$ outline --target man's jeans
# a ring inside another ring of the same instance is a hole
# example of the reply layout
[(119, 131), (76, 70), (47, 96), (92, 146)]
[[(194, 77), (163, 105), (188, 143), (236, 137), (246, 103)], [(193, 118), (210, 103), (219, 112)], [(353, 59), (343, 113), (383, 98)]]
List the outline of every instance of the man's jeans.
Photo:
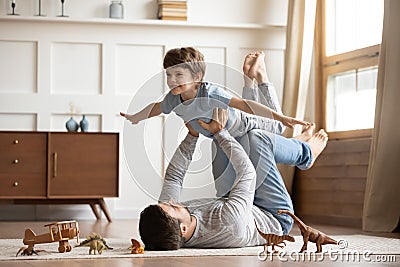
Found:
[[(289, 139), (266, 131), (254, 129), (242, 137), (238, 138), (239, 143), (243, 146), (254, 166), (257, 174), (256, 189), (254, 199), (254, 204), (263, 210), (269, 212), (276, 217), (282, 226), (283, 234), (289, 233), (293, 224), (293, 220), (287, 215), (278, 215), (276, 210), (283, 209), (293, 212), (293, 205), (290, 196), (287, 191), (276, 164), (281, 164), (294, 165), (301, 169), (306, 169), (311, 164), (312, 158), (311, 149), (307, 143), (293, 139)], [(214, 145), (212, 151), (216, 153), (213, 162), (213, 172), (217, 194), (218, 197), (227, 196), (234, 182), (236, 176), (233, 168), (224, 152), (220, 149), (218, 145)]]

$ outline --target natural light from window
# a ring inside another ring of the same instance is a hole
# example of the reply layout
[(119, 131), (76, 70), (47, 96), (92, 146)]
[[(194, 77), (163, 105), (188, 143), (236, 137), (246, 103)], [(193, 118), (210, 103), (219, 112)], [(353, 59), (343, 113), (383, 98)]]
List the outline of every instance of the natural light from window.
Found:
[(374, 128), (374, 121), (376, 94), (377, 72), (377, 68), (368, 68), (329, 76), (328, 81), (328, 98), (334, 101), (327, 101), (328, 111), (327, 127), (328, 131), (339, 131)]
[[(329, 63), (325, 66), (327, 69), (331, 66), (331, 71), (327, 74), (326, 95), (326, 127), (329, 132), (367, 129), (374, 128), (374, 123), (377, 79), (378, 70), (377, 65), (378, 61), (368, 61), (371, 58), (376, 57), (378, 50), (366, 53), (360, 56), (360, 52), (356, 50), (377, 45), (381, 43), (383, 20), (384, 0), (326, 0), (325, 20), (326, 26), (326, 55)], [(346, 53), (346, 57), (341, 56), (335, 57), (336, 55)], [(336, 67), (333, 72), (332, 67)], [(365, 63), (366, 61), (374, 63)]]
[(382, 43), (381, 42), (383, 19), (383, 0), (326, 0), (326, 55), (328, 56)]

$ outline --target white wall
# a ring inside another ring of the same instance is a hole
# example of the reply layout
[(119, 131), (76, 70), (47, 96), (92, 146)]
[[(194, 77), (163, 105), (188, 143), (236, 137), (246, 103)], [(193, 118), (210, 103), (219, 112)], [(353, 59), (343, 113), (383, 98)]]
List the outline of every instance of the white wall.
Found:
[[(43, 0), (43, 12), (47, 14), (46, 19), (28, 17), (34, 14), (37, 1), (17, 1), (20, 18), (0, 17), (0, 130), (53, 131), (65, 131), (65, 123), (69, 116), (69, 102), (80, 108), (80, 113), (88, 114), (90, 132), (121, 132), (120, 167), (120, 198), (106, 200), (113, 218), (135, 218), (143, 207), (154, 202), (158, 195), (164, 171), (173, 152), (186, 132), (182, 122), (173, 115), (151, 119), (133, 127), (118, 116), (119, 111), (135, 112), (150, 102), (158, 99), (167, 91), (162, 72), (162, 59), (166, 51), (173, 47), (196, 46), (204, 53), (209, 65), (206, 78), (216, 81), (240, 94), (242, 84), (241, 67), (245, 53), (256, 50), (265, 50), (267, 57), (267, 66), (270, 78), (278, 88), (278, 96), (282, 95), (285, 36), (287, 1), (275, 0), (261, 1), (211, 1), (189, 0), (189, 22), (178, 23), (141, 20), (154, 18), (156, 11), (155, 1), (125, 1), (125, 19), (120, 23), (106, 19), (95, 19), (107, 16), (109, 1), (99, 0), (66, 0), (66, 12), (71, 17), (66, 19), (54, 18), (60, 9), (58, 1)], [(88, 206), (13, 206), (1, 205), (0, 210), (0, 219), (89, 219), (94, 218)], [(211, 161), (210, 140), (202, 137), (185, 183), (184, 199), (195, 197), (208, 197), (214, 194), (210, 165)], [(0, 0), (0, 14), (7, 14), (9, 1)], [(74, 115), (78, 121), (81, 115)]]
[[(278, 25), (286, 25), (287, 13), (287, 0), (250, 0), (246, 1), (240, 0), (188, 0), (188, 19), (190, 22), (209, 23), (252, 23)], [(65, 0), (65, 13), (72, 18), (104, 18), (108, 17), (110, 0)], [(157, 0), (123, 0), (125, 20), (148, 19), (156, 19), (157, 11)], [(16, 12), (24, 16), (32, 16), (38, 14), (38, 0), (16, 0), (17, 7)], [(42, 0), (42, 13), (50, 17), (54, 17), (61, 13), (61, 1), (57, 0)], [(0, 14), (4, 15), (11, 12), (11, 0), (0, 0)]]

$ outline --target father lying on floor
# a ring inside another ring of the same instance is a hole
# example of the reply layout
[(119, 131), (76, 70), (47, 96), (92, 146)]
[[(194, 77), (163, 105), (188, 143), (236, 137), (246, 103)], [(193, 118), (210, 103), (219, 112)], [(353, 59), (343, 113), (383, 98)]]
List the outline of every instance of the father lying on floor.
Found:
[[(215, 248), (227, 248), (262, 245), (266, 242), (256, 231), (254, 220), (264, 232), (281, 235), (289, 232), (293, 222), (273, 211), (280, 209), (293, 211), (292, 203), (276, 166), (276, 162), (283, 162), (305, 169), (310, 168), (314, 160), (324, 148), (327, 140), (326, 133), (322, 130), (314, 134), (306, 142), (295, 139), (290, 139), (260, 130), (253, 130), (248, 133), (249, 157), (240, 143), (233, 138), (224, 127), (227, 120), (227, 110), (215, 109), (213, 116), (213, 120), (208, 124), (199, 121), (200, 125), (213, 134), (219, 145), (231, 161), (236, 174), (233, 185), (227, 197), (211, 199), (198, 199), (179, 203), (184, 177), (192, 159), (198, 137), (198, 133), (188, 126), (189, 132), (176, 151), (166, 171), (163, 187), (158, 204), (148, 206), (141, 212), (139, 224), (139, 232), (146, 250), (176, 250), (182, 247)], [(277, 199), (269, 199), (255, 203), (255, 193), (258, 189), (262, 192), (273, 192), (272, 197)], [(255, 171), (254, 165), (269, 165), (269, 172), (262, 177)], [(285, 153), (274, 153), (274, 148), (285, 148)], [(251, 153), (262, 154), (255, 157)], [(251, 162), (254, 157), (259, 162)]]

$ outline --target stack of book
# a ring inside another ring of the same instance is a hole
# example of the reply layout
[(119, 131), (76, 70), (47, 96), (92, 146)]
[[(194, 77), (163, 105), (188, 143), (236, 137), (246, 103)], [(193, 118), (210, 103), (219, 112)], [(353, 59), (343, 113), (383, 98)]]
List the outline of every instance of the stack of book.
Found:
[(158, 18), (162, 20), (181, 20), (186, 21), (187, 19), (187, 0), (158, 0)]

